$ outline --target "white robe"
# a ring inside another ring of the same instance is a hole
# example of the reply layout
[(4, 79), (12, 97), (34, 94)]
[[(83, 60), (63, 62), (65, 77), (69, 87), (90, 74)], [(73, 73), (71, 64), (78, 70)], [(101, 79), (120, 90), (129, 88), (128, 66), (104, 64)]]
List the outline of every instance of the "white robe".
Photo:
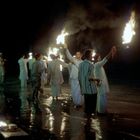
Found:
[(29, 65), (29, 70), (31, 71), (32, 70), (32, 66), (35, 61), (35, 58), (31, 58), (33, 59), (29, 59), (28, 63)]
[(105, 57), (104, 59), (100, 61), (95, 63), (94, 66), (94, 72), (95, 78), (100, 79), (101, 81), (101, 82), (100, 86), (97, 86), (98, 91), (97, 98), (97, 112), (101, 113), (105, 113), (107, 109), (107, 94), (109, 91), (109, 87), (108, 82), (105, 71), (103, 67), (104, 65), (107, 61), (107, 60)]
[(69, 73), (70, 77), (71, 93), (73, 101), (74, 104), (77, 105), (82, 105), (83, 103), (84, 98), (83, 97), (81, 94), (81, 93), (78, 77), (78, 71), (79, 65), (82, 61), (83, 60), (79, 60), (73, 57), (70, 53), (68, 49), (66, 49), (66, 54), (67, 58), (74, 64), (71, 64), (69, 72), (70, 74)]
[(43, 89), (45, 84), (47, 83), (47, 71), (46, 73), (47, 69), (47, 64), (45, 60), (41, 60), (42, 64), (43, 68), (44, 66), (43, 71), (41, 75), (41, 88)]
[(50, 79), (51, 88), (52, 92), (52, 96), (55, 97), (59, 96), (61, 92), (61, 84), (64, 82), (62, 72), (60, 69), (61, 64), (63, 67), (69, 67), (67, 66), (69, 65), (64, 62), (58, 59), (54, 59), (56, 60), (53, 60), (49, 62), (48, 63), (48, 76)]
[(22, 88), (27, 87), (28, 73), (27, 65), (28, 59), (20, 58), (18, 61), (20, 71), (19, 78), (21, 82), (21, 86)]

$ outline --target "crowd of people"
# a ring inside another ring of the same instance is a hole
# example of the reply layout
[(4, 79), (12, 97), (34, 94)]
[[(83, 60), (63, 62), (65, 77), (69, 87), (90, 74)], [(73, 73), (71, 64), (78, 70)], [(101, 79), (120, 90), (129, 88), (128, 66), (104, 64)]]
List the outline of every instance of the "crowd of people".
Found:
[[(38, 102), (39, 100), (39, 94), (43, 93), (43, 90), (46, 85), (50, 85), (51, 91), (51, 95), (53, 100), (58, 100), (60, 95), (61, 95), (61, 87), (64, 81), (63, 76), (63, 74), (60, 68), (60, 66), (67, 68), (69, 72), (70, 90), (71, 91), (70, 95), (72, 99), (74, 107), (75, 108), (79, 108), (84, 107), (84, 111), (87, 116), (90, 116), (97, 113), (99, 114), (103, 114), (107, 113), (107, 93), (109, 93), (109, 87), (107, 77), (103, 66), (107, 63), (110, 58), (113, 58), (116, 52), (116, 47), (112, 47), (109, 53), (102, 59), (101, 60), (101, 56), (98, 52), (93, 58), (92, 52), (94, 51), (90, 49), (85, 50), (84, 54), (79, 51), (77, 51), (73, 57), (66, 44), (63, 45), (65, 55), (69, 61), (69, 63), (64, 62), (60, 59), (59, 55), (51, 54), (50, 53), (51, 61), (48, 61), (46, 57), (45, 57), (40, 53), (34, 53), (32, 57), (32, 58), (29, 59), (29, 55), (24, 55), (20, 58), (18, 59), (19, 69), (19, 74), (20, 84), (21, 88), (27, 88), (28, 83), (31, 83), (32, 87), (32, 101), (34, 102)], [(2, 58), (2, 55), (0, 55), (0, 84), (3, 83), (4, 77), (4, 62)]]

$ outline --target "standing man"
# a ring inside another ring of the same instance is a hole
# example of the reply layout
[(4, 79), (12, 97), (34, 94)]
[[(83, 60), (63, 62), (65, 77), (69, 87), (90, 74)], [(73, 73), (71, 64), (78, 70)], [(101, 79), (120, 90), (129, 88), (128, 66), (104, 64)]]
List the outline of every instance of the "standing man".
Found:
[(30, 57), (28, 62), (29, 70), (29, 80), (31, 83), (31, 78), (32, 66), (35, 61), (35, 56), (33, 54), (31, 58)]
[(102, 59), (101, 60), (101, 56), (100, 54), (96, 54), (94, 58), (95, 62), (94, 67), (94, 72), (95, 78), (101, 79), (99, 80), (101, 81), (99, 85), (97, 85), (98, 92), (97, 97), (97, 113), (102, 114), (107, 113), (107, 95), (109, 92), (109, 86), (107, 78), (106, 73), (103, 66), (108, 62), (109, 58), (111, 58), (111, 56), (113, 57), (115, 55), (116, 51), (116, 47), (114, 47), (116, 46), (112, 47), (110, 51), (107, 55), (107, 56)]
[(18, 61), (20, 72), (19, 77), (21, 85), (21, 88), (26, 88), (27, 86), (28, 74), (27, 63), (29, 59), (28, 60), (29, 56), (30, 55), (23, 55)]
[(48, 62), (48, 77), (46, 78), (50, 79), (47, 81), (50, 81), (51, 86), (51, 90), (53, 99), (55, 98), (58, 99), (59, 94), (60, 96), (61, 90), (61, 86), (64, 81), (63, 78), (62, 71), (60, 69), (61, 64), (63, 68), (64, 67), (68, 67), (68, 64), (67, 64), (59, 59), (59, 57), (54, 55), (54, 54), (49, 55), (51, 56), (52, 61)]
[(95, 114), (96, 110), (96, 106), (97, 94), (97, 90), (95, 82), (98, 82), (98, 79), (95, 79), (94, 76), (94, 67), (92, 63), (92, 50), (86, 50), (85, 55), (84, 53), (84, 58), (85, 58), (83, 62), (81, 64), (80, 62), (79, 68), (79, 72), (78, 77), (81, 89), (81, 92), (84, 96), (85, 110), (85, 114), (88, 116), (86, 117), (91, 117), (91, 115)]
[(31, 77), (33, 92), (33, 98), (32, 96), (33, 102), (37, 102), (38, 100), (39, 92), (42, 92), (41, 85), (41, 77), (43, 72), (46, 71), (46, 68), (43, 62), (42, 61), (42, 55), (40, 53), (36, 53), (35, 56), (35, 61), (32, 66)]
[(43, 56), (41, 62), (42, 60), (42, 64), (45, 68), (43, 72), (42, 71), (41, 80), (41, 89), (44, 90), (45, 83), (46, 85), (47, 83), (47, 60), (45, 56)]
[(66, 50), (66, 55), (69, 60), (72, 64), (70, 65), (70, 69), (69, 73), (70, 77), (69, 76), (70, 80), (71, 90), (72, 98), (74, 105), (75, 108), (81, 107), (83, 103), (83, 96), (82, 96), (80, 87), (78, 77), (78, 73), (79, 65), (82, 61), (81, 56), (82, 58), (82, 56), (81, 52), (77, 51), (74, 58), (73, 56), (72, 56), (69, 51), (66, 44), (65, 43), (64, 47)]

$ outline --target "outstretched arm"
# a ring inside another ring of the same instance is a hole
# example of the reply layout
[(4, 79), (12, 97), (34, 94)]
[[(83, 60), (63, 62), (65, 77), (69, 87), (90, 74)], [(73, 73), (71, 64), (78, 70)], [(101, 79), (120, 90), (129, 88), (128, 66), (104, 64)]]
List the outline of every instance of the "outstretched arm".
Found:
[(108, 54), (100, 61), (94, 64), (98, 65), (97, 64), (99, 65), (97, 66), (103, 66), (108, 60), (109, 59), (112, 57), (113, 58), (116, 52), (116, 48), (117, 47), (113, 46)]
[(67, 44), (64, 44), (64, 48), (65, 48), (66, 55), (69, 60), (70, 61), (75, 64), (76, 62), (75, 63), (75, 58), (73, 57), (69, 51), (68, 46), (67, 48)]
[(68, 64), (58, 59), (59, 64), (63, 66), (64, 67), (68, 67)]
[(116, 52), (116, 48), (117, 47), (113, 46), (110, 51), (106, 57), (106, 59), (108, 59), (112, 57), (113, 58)]

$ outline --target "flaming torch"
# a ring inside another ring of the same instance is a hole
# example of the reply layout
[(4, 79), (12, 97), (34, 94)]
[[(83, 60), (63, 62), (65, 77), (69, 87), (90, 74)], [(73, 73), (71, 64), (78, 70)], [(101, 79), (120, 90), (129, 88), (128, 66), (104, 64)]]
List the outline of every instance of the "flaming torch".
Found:
[(32, 59), (33, 57), (33, 56), (32, 52), (29, 52), (29, 59)]
[[(135, 26), (135, 14), (134, 10), (131, 14), (130, 20), (127, 22), (125, 27), (124, 30), (122, 37), (122, 44), (129, 44), (132, 40), (132, 39), (135, 34), (135, 30), (134, 32)], [(126, 47), (129, 48), (129, 46)]]
[(59, 50), (58, 48), (52, 48), (50, 47), (48, 51), (48, 61), (51, 61), (52, 60), (50, 56), (50, 54), (52, 54), (57, 55)]
[(67, 34), (69, 33), (65, 32), (65, 30), (62, 30), (61, 34), (57, 36), (56, 43), (57, 44), (64, 44), (65, 42), (65, 36), (69, 35)]
[[(61, 34), (58, 35), (56, 39), (56, 44), (65, 44), (65, 36), (70, 35), (66, 32), (64, 31), (66, 30), (62, 30)], [(63, 61), (64, 61), (63, 58), (62, 54), (60, 54), (60, 60)], [(61, 65), (60, 66), (61, 72), (62, 70), (63, 69)]]

